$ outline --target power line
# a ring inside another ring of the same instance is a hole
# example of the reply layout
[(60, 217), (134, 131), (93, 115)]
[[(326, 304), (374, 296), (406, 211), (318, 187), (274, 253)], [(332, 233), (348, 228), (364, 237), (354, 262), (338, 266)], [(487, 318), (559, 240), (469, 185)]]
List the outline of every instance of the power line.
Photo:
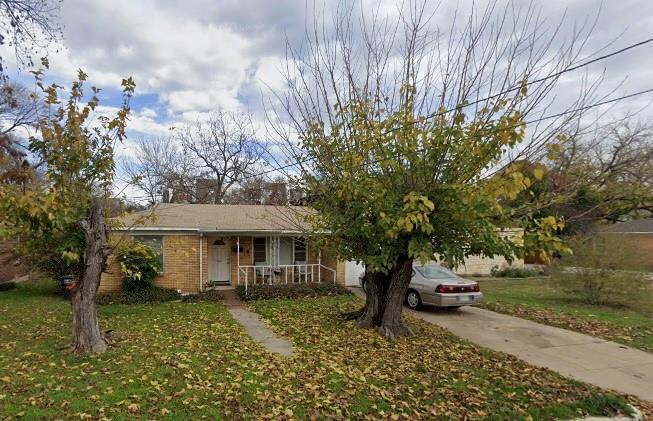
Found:
[[(522, 85), (508, 89), (478, 100), (442, 111), (436, 112), (426, 116), (426, 119), (430, 119), (444, 114), (478, 104), (484, 101), (498, 97), (507, 93), (513, 92), (536, 83), (540, 83), (545, 81), (579, 69), (602, 60), (618, 55), (627, 51), (644, 45), (653, 42), (653, 37), (648, 39), (632, 44), (620, 49), (595, 58), (586, 62), (562, 70), (553, 74), (527, 82)], [(414, 125), (417, 122), (413, 122)]]
[[(537, 123), (577, 112), (583, 111), (616, 102), (648, 93), (653, 93), (653, 88), (643, 90), (628, 94), (615, 98), (572, 109), (527, 121), (511, 126), (501, 128), (500, 130), (506, 130), (518, 127), (522, 125), (527, 125)], [(243, 179), (248, 179), (254, 177), (261, 176), (272, 172), (281, 170), (312, 160), (312, 158), (306, 158), (297, 162), (273, 168), (255, 175), (242, 178)], [(359, 165), (358, 167), (379, 163), (379, 160), (372, 160), (372, 161)], [(420, 148), (415, 151), (418, 152), (425, 152), (427, 148)], [(142, 199), (148, 197), (140, 196), (136, 196)]]
[[(525, 83), (519, 86), (510, 88), (483, 98), (445, 110), (432, 113), (426, 116), (425, 119), (429, 120), (453, 111), (460, 110), (500, 96), (523, 88), (534, 84), (542, 82), (585, 67), (597, 62), (607, 59), (653, 42), (653, 37), (652, 37), (627, 46), (620, 49), (600, 56), (577, 65), (567, 68), (555, 73)], [(313, 158), (305, 158), (292, 163), (270, 169), (257, 174), (240, 178), (240, 180), (231, 180), (234, 181), (240, 181), (264, 175), (306, 163)], [(548, 119), (567, 114), (571, 112), (576, 112), (624, 99), (645, 93), (644, 91), (606, 102), (595, 104), (548, 117)], [(400, 126), (389, 130), (382, 134), (387, 134), (400, 129)], [(419, 121), (413, 120), (410, 124), (415, 124)]]
[[(524, 124), (526, 125), (541, 122), (573, 113), (583, 111), (616, 102), (648, 93), (653, 93), (653, 88), (648, 89), (621, 96), (620, 97), (602, 101), (562, 112), (546, 116), (536, 119), (523, 122), (516, 125), (501, 128), (501, 130), (505, 130), (518, 127)], [(278, 167), (259, 173), (258, 176), (292, 167), (293, 166), (310, 161), (313, 159), (309, 157), (290, 164)], [(370, 162), (362, 164), (361, 166), (379, 163), (379, 160), (374, 160)], [(422, 152), (426, 151), (425, 147), (415, 150), (418, 152)]]

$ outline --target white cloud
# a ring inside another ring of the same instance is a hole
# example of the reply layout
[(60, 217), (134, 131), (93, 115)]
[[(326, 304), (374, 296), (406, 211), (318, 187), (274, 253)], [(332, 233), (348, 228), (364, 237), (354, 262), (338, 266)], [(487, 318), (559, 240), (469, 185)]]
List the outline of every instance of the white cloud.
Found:
[[(118, 89), (122, 78), (132, 74), (137, 83), (136, 94), (157, 94), (159, 103), (146, 105), (130, 120), (129, 131), (139, 134), (165, 135), (169, 127), (201, 119), (217, 108), (254, 111), (257, 128), (263, 126), (262, 102), (275, 100), (269, 92), (283, 90), (284, 81), (280, 73), (285, 55), (286, 37), (297, 47), (304, 36), (304, 26), (312, 15), (304, 9), (308, 3), (294, 0), (278, 0), (271, 4), (268, 0), (187, 0), (182, 3), (171, 0), (65, 0), (61, 14), (64, 29), (64, 49), (50, 55), (51, 71), (67, 86), (79, 67), (89, 73), (90, 83), (100, 87)], [(619, 2), (603, 2), (603, 10), (588, 48), (602, 46), (626, 31), (608, 51), (650, 36), (648, 32), (653, 23), (653, 2), (623, 0)], [(597, 73), (607, 66), (607, 89), (626, 75), (631, 75), (620, 92), (631, 92), (649, 87), (647, 73), (652, 66), (650, 46), (593, 66), (590, 70)], [(565, 12), (570, 29), (574, 21), (581, 22), (599, 9), (596, 0), (553, 0), (535, 0), (535, 7), (543, 7), (542, 14), (553, 26)], [(465, 3), (443, 2), (433, 20), (434, 25), (441, 24), (446, 31), (457, 6), (459, 22), (466, 20)], [(398, 11), (397, 3), (391, 0), (380, 2), (362, 0), (365, 9), (396, 18)], [(344, 3), (336, 0), (326, 0), (327, 6), (317, 1), (316, 8), (330, 17), (336, 6)], [(561, 85), (571, 92), (580, 75), (570, 73)], [(3, 55), (11, 65), (11, 55), (4, 47)], [(638, 98), (634, 105), (646, 102), (646, 98)], [(361, 12), (359, 6), (352, 13)]]

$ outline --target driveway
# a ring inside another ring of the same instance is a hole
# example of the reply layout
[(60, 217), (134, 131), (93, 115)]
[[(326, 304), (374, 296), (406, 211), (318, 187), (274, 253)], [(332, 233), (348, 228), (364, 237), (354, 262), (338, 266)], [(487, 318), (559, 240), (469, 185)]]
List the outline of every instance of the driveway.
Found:
[[(478, 308), (464, 307), (457, 310), (451, 310), (428, 307), (418, 311), (412, 311), (405, 308), (407, 312), (428, 322), (444, 327), (456, 335), (476, 344), (512, 355), (534, 365), (547, 368), (569, 377), (604, 388), (633, 395), (645, 400), (653, 401), (653, 354), (594, 337)], [(357, 295), (364, 298), (364, 292), (359, 288), (352, 288)]]

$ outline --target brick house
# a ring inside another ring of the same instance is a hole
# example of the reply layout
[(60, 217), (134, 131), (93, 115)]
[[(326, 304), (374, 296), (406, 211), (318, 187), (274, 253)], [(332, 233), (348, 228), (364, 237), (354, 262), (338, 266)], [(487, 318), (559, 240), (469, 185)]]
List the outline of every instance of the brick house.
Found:
[(653, 271), (653, 218), (648, 218), (613, 224), (604, 228), (599, 232), (599, 236), (603, 237), (628, 254), (629, 263), (641, 269)]
[[(186, 293), (202, 291), (209, 285), (235, 286), (244, 284), (308, 282), (335, 282), (344, 284), (344, 263), (328, 257), (304, 240), (310, 229), (302, 218), (311, 210), (306, 207), (249, 205), (166, 204), (159, 204), (154, 209), (130, 214), (120, 220), (121, 227), (112, 229), (112, 236), (118, 239), (122, 236), (147, 243), (159, 251), (163, 269), (154, 284), (164, 288), (178, 289)], [(113, 256), (109, 258), (107, 271), (102, 276), (99, 292), (108, 292), (120, 290), (122, 282), (118, 264)]]

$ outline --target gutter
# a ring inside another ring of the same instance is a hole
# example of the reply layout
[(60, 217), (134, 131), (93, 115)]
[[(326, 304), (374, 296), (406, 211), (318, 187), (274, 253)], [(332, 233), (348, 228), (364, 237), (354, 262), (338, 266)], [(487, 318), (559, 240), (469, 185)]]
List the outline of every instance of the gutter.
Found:
[(292, 234), (301, 235), (328, 234), (330, 233), (325, 231), (315, 232), (311, 232), (296, 230), (264, 229), (226, 229), (204, 228), (198, 228), (182, 227), (178, 228), (174, 227), (136, 227), (132, 228), (116, 228), (112, 229), (112, 232), (126, 233), (133, 232), (185, 232), (209, 234), (213, 233), (228, 234), (245, 234), (250, 233), (254, 234), (258, 233), (265, 234)]

